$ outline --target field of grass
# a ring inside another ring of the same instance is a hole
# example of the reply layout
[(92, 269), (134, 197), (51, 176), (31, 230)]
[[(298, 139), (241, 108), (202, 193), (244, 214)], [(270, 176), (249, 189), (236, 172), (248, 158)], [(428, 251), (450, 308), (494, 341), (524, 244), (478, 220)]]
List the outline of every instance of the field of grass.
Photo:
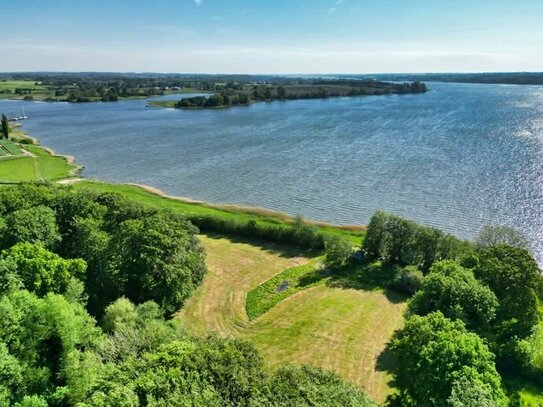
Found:
[(345, 379), (362, 387), (374, 398), (382, 401), (390, 391), (388, 384), (390, 378), (383, 368), (383, 351), (394, 330), (400, 327), (405, 306), (404, 297), (391, 294), (377, 288), (370, 290), (351, 288), (339, 279), (305, 289), (283, 299), (255, 320), (250, 321), (246, 312), (247, 293), (286, 270), (292, 274), (308, 265), (311, 270), (319, 259), (314, 254), (303, 252), (288, 246), (276, 245), (255, 241), (241, 241), (219, 236), (201, 236), (207, 251), (207, 263), (209, 270), (203, 284), (188, 301), (179, 315), (187, 328), (195, 333), (202, 334), (214, 332), (220, 335), (241, 338), (251, 341), (258, 348), (267, 364), (273, 368), (289, 363), (311, 365), (335, 371)]
[[(3, 139), (0, 143), (0, 183), (12, 183), (29, 181), (54, 180), (66, 178), (70, 177), (76, 166), (68, 162), (65, 158), (53, 155), (43, 148), (36, 145), (26, 144), (23, 146)], [(24, 155), (23, 149), (28, 153)]]
[[(0, 99), (4, 99), (8, 98), (13, 99), (23, 99), (25, 95), (19, 95), (15, 94), (15, 90), (18, 88), (31, 90), (30, 96), (32, 96), (38, 100), (44, 99), (51, 96), (54, 96), (54, 92), (47, 87), (33, 81), (17, 80), (10, 80), (8, 81), (0, 81)], [(9, 93), (5, 93), (6, 89)]]
[(505, 377), (504, 382), (506, 390), (511, 397), (511, 394), (515, 403), (511, 405), (522, 407), (539, 407), (543, 406), (543, 392), (539, 386), (514, 377)]
[[(211, 215), (223, 218), (234, 218), (245, 223), (252, 220), (260, 224), (276, 225), (279, 224), (291, 224), (295, 220), (292, 216), (259, 208), (242, 207), (233, 205), (216, 205), (201, 203), (170, 197), (163, 197), (154, 192), (149, 191), (135, 185), (117, 184), (110, 184), (97, 181), (84, 180), (75, 184), (74, 188), (87, 189), (102, 192), (117, 192), (145, 205), (148, 205), (159, 208), (167, 208), (179, 213), (195, 215)], [(338, 227), (330, 225), (318, 224), (319, 228), (326, 233), (342, 235), (350, 239), (354, 245), (360, 245), (365, 232), (362, 227)]]

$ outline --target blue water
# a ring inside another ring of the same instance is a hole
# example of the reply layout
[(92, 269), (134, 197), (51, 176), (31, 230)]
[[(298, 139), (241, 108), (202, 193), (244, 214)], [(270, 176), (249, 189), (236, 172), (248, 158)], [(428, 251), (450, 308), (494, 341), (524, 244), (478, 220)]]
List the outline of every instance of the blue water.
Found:
[(432, 92), (422, 95), (402, 95), (261, 103), (233, 109), (189, 111), (146, 107), (145, 100), (83, 104), (20, 102), (0, 101), (0, 111), (18, 113), (23, 105), (28, 116), (24, 129), (58, 152), (73, 155), (85, 166), (84, 175), (109, 181), (142, 183), (155, 186), (169, 193), (213, 202), (254, 205), (301, 215), (307, 218), (343, 224), (364, 224), (376, 209), (384, 209), (429, 225), (437, 226), (462, 238), (473, 238), (484, 224), (504, 224), (516, 227), (531, 239), (535, 256), (543, 263), (543, 87), (432, 83)]

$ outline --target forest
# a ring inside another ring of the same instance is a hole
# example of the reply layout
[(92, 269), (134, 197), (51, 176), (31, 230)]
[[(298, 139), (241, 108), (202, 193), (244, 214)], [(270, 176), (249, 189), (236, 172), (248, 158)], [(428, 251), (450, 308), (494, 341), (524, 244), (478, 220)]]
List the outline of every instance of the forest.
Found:
[(362, 245), (354, 249), (351, 241), (340, 235), (330, 235), (298, 220), (289, 226), (263, 227), (249, 220), (246, 226), (208, 216), (191, 218), (167, 209), (150, 208), (118, 194), (42, 184), (25, 184), (0, 189), (0, 404), (18, 406), (359, 406), (377, 406), (363, 391), (332, 373), (306, 366), (286, 366), (270, 371), (259, 354), (248, 341), (190, 334), (175, 316), (206, 276), (206, 253), (198, 235), (199, 229), (286, 242), (322, 253), (328, 273), (342, 275), (356, 264), (382, 264), (378, 278), (390, 289), (410, 295), (403, 327), (396, 331), (386, 349), (396, 362), (391, 367), (394, 391), (385, 404), (389, 406), (516, 406), (519, 402), (508, 388), (510, 378), (542, 387), (543, 335), (540, 304), (543, 298), (543, 278), (521, 235), (504, 227), (487, 227), (474, 242), (460, 240), (439, 230), (418, 224), (380, 211), (372, 216)]

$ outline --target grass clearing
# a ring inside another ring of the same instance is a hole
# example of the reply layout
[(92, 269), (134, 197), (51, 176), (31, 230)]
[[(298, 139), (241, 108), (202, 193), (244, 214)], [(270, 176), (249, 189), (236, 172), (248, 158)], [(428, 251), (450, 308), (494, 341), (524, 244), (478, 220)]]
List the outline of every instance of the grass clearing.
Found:
[(516, 404), (512, 404), (521, 407), (539, 407), (543, 406), (543, 392), (540, 387), (533, 383), (528, 382), (524, 379), (521, 380), (510, 375), (504, 377), (504, 385), (507, 392), (513, 399)]
[(340, 279), (300, 291), (279, 302), (256, 320), (250, 322), (246, 310), (247, 293), (286, 270), (294, 274), (306, 270), (304, 265), (313, 268), (318, 259), (316, 255), (286, 246), (246, 240), (233, 240), (219, 236), (201, 236), (207, 251), (207, 263), (209, 271), (203, 283), (185, 305), (179, 316), (189, 330), (199, 334), (216, 333), (222, 336), (242, 338), (253, 342), (269, 366), (273, 368), (289, 363), (296, 364), (306, 364), (335, 371), (345, 379), (362, 387), (375, 399), (382, 401), (391, 390), (388, 385), (389, 377), (380, 365), (380, 357), (393, 332), (402, 325), (405, 302), (403, 296), (386, 293), (382, 289), (364, 290), (357, 288), (345, 288)]
[(65, 158), (60, 156), (52, 155), (48, 150), (36, 145), (26, 144), (22, 145), (9, 140), (0, 140), (0, 183), (12, 183), (32, 181), (51, 180), (61, 179), (70, 177), (77, 167)]
[(224, 336), (241, 336), (249, 324), (245, 310), (246, 296), (247, 292), (285, 269), (307, 263), (306, 253), (291, 246), (261, 242), (256, 243), (246, 240), (238, 240), (234, 241), (222, 236), (208, 236), (202, 235), (201, 238), (207, 250), (207, 265), (210, 270), (203, 283), (196, 291), (183, 308), (180, 315), (190, 329), (200, 334), (215, 332)]

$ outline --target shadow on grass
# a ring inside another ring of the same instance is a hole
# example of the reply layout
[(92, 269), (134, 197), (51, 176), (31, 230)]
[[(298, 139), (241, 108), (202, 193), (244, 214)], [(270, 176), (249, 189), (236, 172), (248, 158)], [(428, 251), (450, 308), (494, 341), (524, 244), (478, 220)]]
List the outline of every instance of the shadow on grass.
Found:
[(399, 363), (398, 358), (394, 351), (391, 349), (391, 345), (389, 341), (384, 349), (377, 358), (376, 365), (376, 370), (391, 375), (390, 379), (387, 383), (391, 389), (396, 389), (398, 385), (393, 375), (397, 372), (398, 365)]
[(388, 373), (393, 373), (398, 363), (397, 358), (395, 354), (392, 350), (388, 342), (387, 345), (383, 351), (378, 355), (377, 360), (376, 367), (377, 371), (380, 371)]
[(389, 301), (393, 303), (400, 303), (406, 301), (409, 296), (388, 288), (395, 275), (397, 270), (396, 266), (386, 263), (365, 261), (363, 262), (352, 262), (340, 268), (334, 269), (328, 272), (329, 279), (326, 283), (327, 286), (337, 288), (367, 290), (384, 290), (386, 296)]
[(273, 242), (265, 239), (250, 237), (210, 232), (207, 233), (202, 233), (207, 237), (213, 239), (226, 239), (233, 243), (247, 244), (258, 247), (270, 254), (285, 258), (304, 257), (308, 257), (308, 258), (317, 256), (320, 253), (311, 249), (303, 248), (288, 244)]

